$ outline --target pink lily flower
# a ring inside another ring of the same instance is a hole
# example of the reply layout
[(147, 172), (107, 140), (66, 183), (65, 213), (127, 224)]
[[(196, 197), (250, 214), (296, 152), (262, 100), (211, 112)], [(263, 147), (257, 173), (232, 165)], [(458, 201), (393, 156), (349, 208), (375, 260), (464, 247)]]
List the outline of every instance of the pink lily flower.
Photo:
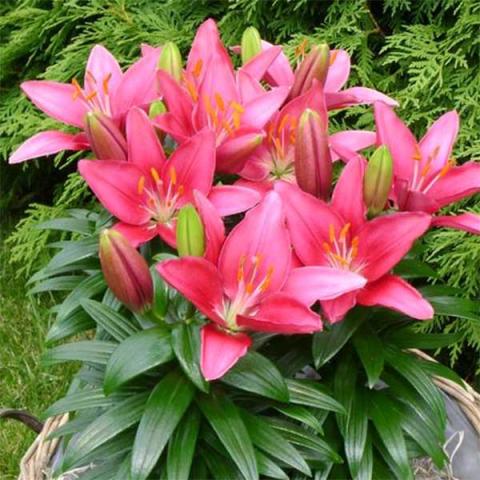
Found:
[[(395, 100), (373, 89), (365, 87), (352, 87), (341, 90), (347, 82), (350, 74), (351, 64), (350, 55), (343, 49), (330, 50), (330, 62), (324, 88), (327, 110), (337, 109), (360, 104), (371, 104), (376, 101), (381, 101), (393, 106), (399, 105)], [(282, 51), (276, 57), (266, 71), (262, 78), (272, 86), (292, 86), (295, 78), (295, 73), (286, 55)], [(263, 51), (267, 51), (275, 46), (270, 43), (262, 40), (262, 45)], [(305, 46), (300, 46), (298, 56), (304, 56)], [(236, 47), (233, 51), (240, 52), (240, 47)]]
[(176, 149), (168, 160), (165, 155), (154, 128), (144, 111), (139, 108), (132, 108), (127, 116), (126, 127), (128, 146), (128, 161), (110, 160), (97, 161), (81, 160), (78, 165), (79, 171), (104, 207), (121, 221), (114, 226), (136, 247), (158, 235), (171, 246), (175, 247), (175, 231), (177, 211), (188, 202), (195, 202), (194, 191), (209, 197), (221, 216), (238, 213), (252, 207), (260, 200), (258, 194), (249, 189), (229, 185), (225, 186), (212, 187), (215, 164), (215, 139), (213, 133), (205, 129), (195, 135)]
[[(370, 221), (366, 220), (362, 188), (365, 160), (358, 156), (346, 165), (337, 183), (330, 205), (285, 182), (278, 182), (274, 187), (284, 201), (287, 222), (295, 252), (305, 266), (293, 270), (284, 290), (310, 305), (319, 300), (328, 319), (332, 322), (337, 322), (357, 303), (361, 305), (378, 305), (397, 310), (417, 319), (427, 319), (433, 316), (433, 308), (412, 286), (399, 277), (390, 274), (391, 269), (404, 257), (416, 239), (430, 227), (430, 215), (420, 212), (400, 213), (378, 217)], [(325, 288), (331, 278), (332, 268), (337, 272), (338, 281), (353, 286), (345, 295), (327, 298)]]
[[(459, 118), (457, 112), (451, 111), (441, 116), (429, 129), (423, 138), (418, 143), (411, 132), (390, 107), (378, 101), (374, 106), (378, 137), (378, 144), (385, 144), (390, 150), (394, 165), (394, 191), (396, 203), (400, 210), (411, 211), (422, 211), (432, 214), (446, 206), (470, 195), (480, 192), (480, 163), (471, 161), (455, 167), (455, 160), (451, 157), (459, 126)], [(480, 235), (480, 216), (472, 213), (466, 213), (461, 215), (432, 217), (432, 226), (443, 226), (467, 231)]]
[(283, 103), (288, 94), (288, 87), (280, 87), (266, 91), (254, 77), (261, 77), (280, 49), (274, 49), (253, 60), (236, 72), (225, 48), (221, 41), (217, 27), (213, 20), (207, 20), (198, 28), (180, 84), (167, 73), (160, 70), (158, 74), (159, 89), (168, 108), (168, 112), (157, 117), (156, 125), (180, 143), (184, 142), (195, 133), (207, 128), (215, 133), (217, 152), (217, 171), (235, 173), (243, 166), (244, 160), (261, 142), (264, 135), (263, 128), (273, 115)]
[(290, 239), (287, 229), (281, 200), (275, 192), (270, 192), (259, 205), (247, 213), (244, 219), (234, 228), (225, 241), (217, 261), (209, 261), (203, 258), (189, 257), (164, 261), (157, 265), (157, 271), (164, 280), (188, 299), (212, 322), (201, 328), (201, 369), (207, 381), (222, 377), (247, 351), (251, 344), (251, 338), (244, 331), (248, 330), (288, 334), (311, 333), (321, 329), (321, 318), (293, 296), (283, 292), (283, 287), (289, 275), (291, 262)]
[[(49, 116), (63, 123), (85, 130), (85, 117), (88, 112), (100, 113), (112, 119), (117, 126), (122, 129), (125, 115), (131, 107), (145, 105), (157, 97), (155, 75), (158, 53), (154, 52), (145, 56), (132, 65), (124, 74), (117, 61), (109, 51), (102, 46), (97, 45), (91, 50), (86, 67), (83, 88), (75, 78), (71, 84), (36, 80), (23, 82), (21, 88), (37, 107)], [(53, 130), (36, 134), (21, 145), (10, 157), (9, 163), (18, 163), (37, 157), (54, 154), (64, 150), (84, 150), (89, 148), (89, 142), (84, 133), (70, 134)]]
[[(267, 135), (260, 146), (247, 158), (245, 165), (238, 174), (247, 181), (241, 181), (239, 184), (264, 191), (271, 189), (275, 180), (282, 180), (295, 184), (294, 157), (298, 119), (305, 110), (309, 108), (319, 113), (325, 125), (328, 125), (328, 117), (323, 90), (320, 84), (315, 83), (315, 87), (307, 93), (288, 102), (280, 111), (276, 113), (266, 127)], [(343, 155), (344, 151), (355, 152), (373, 145), (376, 141), (376, 136), (375, 132), (355, 130), (351, 131), (338, 132), (329, 136), (330, 156), (332, 161), (338, 160)], [(262, 185), (255, 185), (260, 181)]]

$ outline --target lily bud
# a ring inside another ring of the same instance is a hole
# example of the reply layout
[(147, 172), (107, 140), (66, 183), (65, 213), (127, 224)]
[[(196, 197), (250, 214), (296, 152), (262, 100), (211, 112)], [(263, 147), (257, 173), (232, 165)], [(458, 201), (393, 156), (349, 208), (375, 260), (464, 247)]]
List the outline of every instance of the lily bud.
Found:
[(182, 72), (182, 67), (183, 63), (182, 59), (181, 54), (176, 44), (172, 42), (168, 42), (163, 45), (162, 51), (159, 58), (158, 64), (158, 68), (163, 70), (170, 74), (173, 78), (179, 82), (181, 80)]
[(247, 63), (250, 59), (254, 57), (262, 51), (261, 42), (261, 38), (258, 30), (252, 26), (245, 29), (242, 36), (241, 45), (241, 59), (243, 65)]
[(153, 281), (147, 263), (143, 257), (127, 240), (121, 233), (111, 229), (105, 229), (100, 236), (99, 255), (102, 270), (107, 284), (117, 298), (131, 310), (136, 312), (145, 310), (151, 306), (153, 299)]
[(328, 140), (327, 124), (316, 111), (307, 108), (300, 117), (296, 135), (294, 165), (296, 178), (298, 185), (302, 190), (322, 199), (327, 200), (330, 193), (332, 178), (332, 163)]
[(204, 255), (205, 251), (205, 238), (204, 227), (200, 216), (194, 206), (190, 204), (188, 204), (181, 208), (177, 217), (176, 236), (177, 249), (179, 256), (195, 256), (200, 257)]
[(167, 109), (164, 103), (160, 100), (155, 100), (150, 104), (148, 115), (150, 119), (153, 119), (167, 111)]
[(327, 76), (329, 65), (329, 48), (327, 44), (322, 44), (320, 45), (314, 46), (298, 67), (295, 73), (294, 83), (290, 92), (290, 98), (294, 98), (304, 93), (310, 89), (314, 80), (317, 80), (323, 87)]
[(369, 161), (365, 172), (364, 181), (364, 200), (367, 207), (369, 215), (376, 215), (383, 210), (387, 202), (392, 185), (393, 177), (393, 164), (391, 154), (386, 146), (382, 145), (375, 151)]
[(86, 114), (85, 121), (85, 131), (92, 150), (97, 159), (106, 160), (127, 160), (127, 143), (122, 133), (113, 121), (101, 112), (91, 111)]

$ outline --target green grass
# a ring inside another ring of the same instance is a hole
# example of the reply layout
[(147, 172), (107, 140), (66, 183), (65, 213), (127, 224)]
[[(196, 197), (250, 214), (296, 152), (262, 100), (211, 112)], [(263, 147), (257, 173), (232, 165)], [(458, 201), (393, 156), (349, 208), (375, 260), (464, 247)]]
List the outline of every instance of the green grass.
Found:
[[(4, 247), (3, 241), (9, 228), (0, 224), (0, 408), (8, 408), (25, 409), (39, 417), (45, 408), (63, 394), (68, 386), (73, 371), (72, 367), (43, 367), (40, 362), (41, 354), (46, 350), (45, 335), (52, 318), (48, 308), (48, 300), (28, 296), (24, 280), (15, 278), (15, 269), (8, 264), (9, 251)], [(13, 420), (0, 420), (0, 479), (5, 480), (17, 478), (20, 459), (34, 439), (36, 435), (22, 424)]]

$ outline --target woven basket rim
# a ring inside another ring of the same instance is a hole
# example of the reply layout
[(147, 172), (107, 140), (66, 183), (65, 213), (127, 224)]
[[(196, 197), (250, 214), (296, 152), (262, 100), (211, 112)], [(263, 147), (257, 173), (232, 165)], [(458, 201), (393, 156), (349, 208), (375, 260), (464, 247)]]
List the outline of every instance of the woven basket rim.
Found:
[[(45, 423), (43, 429), (27, 451), (21, 460), (20, 467), (20, 474), (17, 480), (44, 480), (48, 467), (55, 452), (59, 442), (58, 438), (47, 440), (48, 435), (61, 426), (68, 422), (69, 413), (49, 418)], [(434, 382), (444, 392), (457, 401), (460, 407), (480, 437), (480, 393), (476, 392), (467, 382), (463, 381), (463, 388), (457, 383), (453, 381), (442, 377), (434, 376)], [(409, 350), (420, 358), (438, 363), (436, 360), (420, 350), (414, 349)]]

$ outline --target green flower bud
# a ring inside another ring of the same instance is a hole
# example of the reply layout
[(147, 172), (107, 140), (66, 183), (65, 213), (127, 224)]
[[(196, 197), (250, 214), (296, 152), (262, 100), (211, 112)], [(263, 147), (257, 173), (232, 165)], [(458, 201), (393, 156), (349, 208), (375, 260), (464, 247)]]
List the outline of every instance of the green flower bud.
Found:
[(364, 178), (364, 200), (370, 216), (376, 215), (383, 210), (387, 202), (392, 185), (393, 177), (393, 163), (391, 155), (387, 147), (383, 144), (374, 152), (368, 163)]
[(319, 198), (327, 200), (329, 196), (332, 182), (332, 163), (328, 141), (327, 120), (322, 118), (319, 113), (310, 109), (306, 109), (300, 117), (296, 135), (294, 164), (296, 179), (299, 187), (303, 190)]
[(246, 64), (249, 60), (257, 55), (262, 50), (261, 43), (261, 38), (258, 30), (252, 26), (245, 29), (242, 36), (241, 45), (241, 55), (242, 65)]
[(167, 109), (164, 103), (160, 100), (155, 100), (150, 104), (148, 115), (150, 119), (153, 119), (159, 115), (164, 114), (167, 110)]
[(183, 63), (181, 55), (179, 50), (176, 44), (172, 42), (168, 42), (163, 45), (162, 51), (159, 58), (158, 64), (158, 68), (164, 70), (172, 76), (175, 80), (180, 81), (182, 74), (182, 67)]
[(153, 299), (153, 283), (147, 262), (143, 257), (128, 241), (123, 235), (112, 229), (106, 229), (100, 234), (99, 253), (101, 267), (107, 284), (117, 298), (131, 310), (135, 312), (140, 312), (146, 310), (151, 306)]
[(179, 256), (196, 256), (200, 257), (204, 255), (205, 251), (205, 242), (204, 227), (201, 219), (197, 211), (193, 205), (189, 204), (180, 209), (177, 220), (176, 235), (177, 249)]
[(311, 87), (314, 80), (316, 80), (323, 86), (327, 77), (329, 65), (329, 48), (327, 44), (322, 44), (313, 47), (298, 67), (295, 73), (294, 83), (290, 92), (290, 98), (292, 99), (308, 91)]
[(127, 160), (127, 143), (122, 133), (113, 121), (101, 112), (91, 111), (85, 115), (85, 132), (89, 141), (91, 148), (97, 159), (114, 160)]

